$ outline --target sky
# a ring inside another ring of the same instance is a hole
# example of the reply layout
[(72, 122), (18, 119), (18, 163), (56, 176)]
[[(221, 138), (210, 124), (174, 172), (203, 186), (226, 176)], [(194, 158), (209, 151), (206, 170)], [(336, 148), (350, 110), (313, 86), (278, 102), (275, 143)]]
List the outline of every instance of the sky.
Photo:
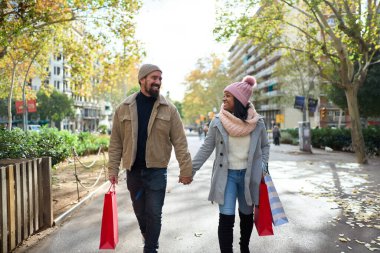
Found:
[(212, 52), (225, 57), (228, 56), (229, 43), (222, 44), (215, 41), (215, 37), (213, 31), (215, 24), (215, 0), (143, 0), (143, 5), (136, 19), (137, 24), (136, 31), (136, 38), (141, 41), (147, 55), (143, 60), (143, 63), (150, 63), (158, 65), (163, 71), (162, 75), (163, 79), (161, 90), (161, 94), (166, 95), (167, 91), (170, 91), (170, 96), (173, 100), (182, 101), (185, 91), (184, 81), (186, 76), (196, 67), (196, 63), (198, 59), (210, 56)]

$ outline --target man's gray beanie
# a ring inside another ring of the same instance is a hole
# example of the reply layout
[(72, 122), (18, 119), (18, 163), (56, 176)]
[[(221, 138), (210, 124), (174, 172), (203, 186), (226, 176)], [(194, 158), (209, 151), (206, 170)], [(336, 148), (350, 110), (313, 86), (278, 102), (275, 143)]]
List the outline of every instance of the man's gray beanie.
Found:
[(145, 64), (140, 67), (138, 75), (138, 81), (145, 77), (149, 74), (155, 71), (160, 71), (162, 74), (162, 70), (157, 66), (152, 64)]

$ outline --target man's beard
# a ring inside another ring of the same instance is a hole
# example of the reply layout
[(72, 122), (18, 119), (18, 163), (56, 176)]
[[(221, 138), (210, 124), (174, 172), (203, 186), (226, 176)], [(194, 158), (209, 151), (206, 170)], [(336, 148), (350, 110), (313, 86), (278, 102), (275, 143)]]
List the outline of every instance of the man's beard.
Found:
[(159, 95), (159, 89), (158, 87), (157, 91), (153, 89), (152, 90), (153, 84), (152, 86), (148, 91), (149, 95), (152, 97), (157, 98)]

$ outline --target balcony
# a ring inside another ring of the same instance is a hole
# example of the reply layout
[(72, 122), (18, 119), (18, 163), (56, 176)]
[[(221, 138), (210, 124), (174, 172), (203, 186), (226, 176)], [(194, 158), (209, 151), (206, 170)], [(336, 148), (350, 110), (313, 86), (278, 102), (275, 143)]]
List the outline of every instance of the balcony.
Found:
[(269, 76), (273, 74), (274, 72), (274, 66), (270, 66), (270, 67), (265, 69), (262, 71), (261, 71), (254, 76), (256, 77), (254, 78), (259, 79), (265, 76)]
[(285, 92), (278, 90), (273, 90), (275, 91), (271, 91), (264, 94), (265, 96), (269, 98), (273, 97), (282, 96), (286, 93)]
[(258, 108), (258, 109), (263, 111), (274, 110), (278, 110), (280, 109), (280, 105), (276, 104), (268, 104), (264, 105), (260, 105)]
[(251, 45), (247, 51), (247, 54), (253, 54), (255, 52), (258, 47), (254, 45)]
[(265, 81), (258, 84), (258, 88), (259, 90), (267, 87), (278, 83), (278, 79), (276, 78), (272, 78), (270, 79)]

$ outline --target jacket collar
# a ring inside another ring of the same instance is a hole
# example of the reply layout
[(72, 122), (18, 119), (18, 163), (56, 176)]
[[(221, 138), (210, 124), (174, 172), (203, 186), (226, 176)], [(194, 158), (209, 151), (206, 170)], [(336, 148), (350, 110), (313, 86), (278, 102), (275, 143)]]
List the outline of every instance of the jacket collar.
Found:
[[(129, 105), (135, 102), (137, 96), (140, 91), (139, 92), (135, 92), (135, 93), (129, 96), (124, 100), (123, 104), (125, 104)], [(158, 98), (157, 99), (159, 103), (160, 104), (164, 105), (168, 105), (169, 104), (165, 97), (160, 94)]]

